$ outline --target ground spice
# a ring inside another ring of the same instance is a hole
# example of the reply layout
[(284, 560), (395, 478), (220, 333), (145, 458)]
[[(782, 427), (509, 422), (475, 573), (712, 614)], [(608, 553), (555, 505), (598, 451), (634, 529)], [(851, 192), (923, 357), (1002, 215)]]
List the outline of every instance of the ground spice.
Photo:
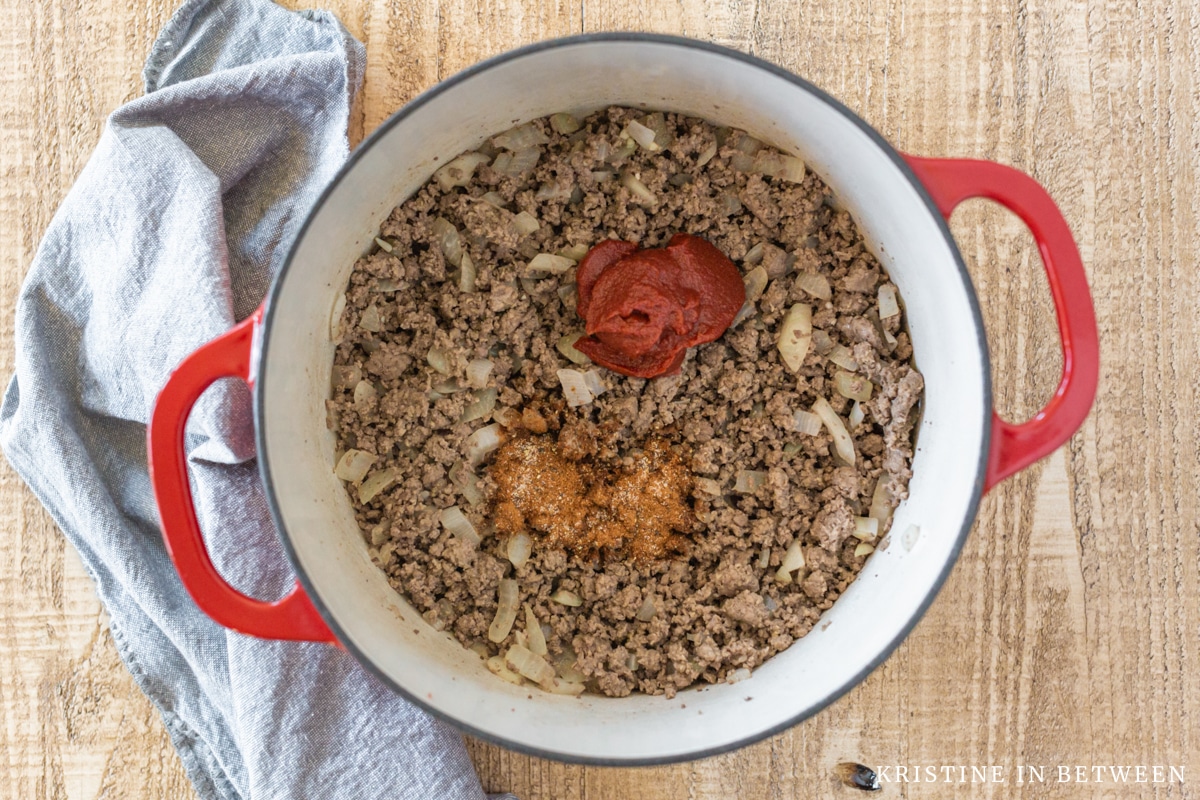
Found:
[(577, 439), (564, 443), (550, 434), (534, 435), (523, 433), (510, 437), (497, 451), (488, 470), (496, 485), (492, 497), (492, 512), (497, 531), (509, 535), (528, 530), (540, 533), (545, 544), (566, 548), (581, 556), (627, 557), (640, 564), (682, 552), (696, 521), (688, 501), (695, 481), (683, 458), (663, 438), (649, 438), (641, 452), (611, 465), (579, 456), (597, 449), (580, 445)]

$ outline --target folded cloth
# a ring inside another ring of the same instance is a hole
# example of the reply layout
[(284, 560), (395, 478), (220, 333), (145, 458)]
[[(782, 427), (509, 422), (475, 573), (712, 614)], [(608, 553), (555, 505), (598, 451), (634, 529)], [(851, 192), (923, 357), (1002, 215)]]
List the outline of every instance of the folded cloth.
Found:
[[(382, 686), (345, 653), (325, 645), (261, 641), (226, 631), (203, 615), (185, 592), (165, 551), (147, 475), (145, 427), (156, 394), (180, 359), (249, 314), (259, 304), (302, 219), (348, 154), (347, 127), (351, 102), (362, 81), (365, 51), (328, 12), (289, 12), (264, 0), (193, 0), (176, 13), (155, 43), (145, 71), (146, 94), (111, 115), (95, 153), (52, 221), (23, 285), (16, 312), (16, 371), (0, 409), (0, 446), (79, 552), (107, 610), (114, 643), (141, 688), (155, 704), (201, 798), (257, 800), (269, 798), (483, 798), (460, 735)], [(216, 565), (235, 586), (256, 597), (277, 598), (293, 583), (254, 469), (249, 393), (241, 383), (225, 380), (207, 393), (192, 415), (187, 450), (200, 520)]]

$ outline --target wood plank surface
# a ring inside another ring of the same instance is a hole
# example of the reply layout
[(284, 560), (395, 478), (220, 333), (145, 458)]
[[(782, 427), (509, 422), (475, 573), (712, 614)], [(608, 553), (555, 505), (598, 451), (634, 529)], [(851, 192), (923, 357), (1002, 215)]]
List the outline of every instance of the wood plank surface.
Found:
[[(851, 797), (832, 775), (835, 763), (969, 765), (1183, 765), (1185, 782), (1121, 787), (1111, 783), (979, 784), (891, 784), (876, 796), (1015, 798), (1200, 797), (1200, 428), (1197, 424), (1199, 199), (1195, 188), (1200, 161), (1200, 11), (1187, 0), (1023, 0), (972, 4), (927, 0), (495, 0), (335, 0), (328, 5), (368, 47), (367, 79), (352, 132), (357, 140), (418, 92), (482, 58), (544, 38), (586, 31), (643, 30), (678, 33), (735, 47), (783, 65), (835, 94), (903, 150), (919, 154), (990, 158), (1021, 167), (1039, 180), (1059, 203), (1082, 248), (1095, 298), (1103, 355), (1100, 395), (1089, 421), (1067, 446), (987, 496), (965, 551), (936, 603), (895, 655), (843, 699), (801, 726), (738, 752), (689, 764), (631, 770), (561, 765), (472, 741), (468, 745), (488, 791), (514, 791), (524, 800)], [(5, 463), (0, 469), (0, 798), (183, 798), (193, 795), (159, 719), (119, 662), (90, 582), (47, 514)], [(0, 0), (6, 22), (0, 37), (0, 373), (11, 374), (14, 302), (21, 280), (53, 213), (89, 156), (110, 111), (141, 93), (140, 69), (153, 37), (174, 9), (172, 0)], [(952, 225), (984, 305), (999, 411), (1012, 420), (1032, 414), (1052, 393), (1062, 363), (1046, 284), (1029, 236), (1013, 216), (975, 200), (956, 213)]]

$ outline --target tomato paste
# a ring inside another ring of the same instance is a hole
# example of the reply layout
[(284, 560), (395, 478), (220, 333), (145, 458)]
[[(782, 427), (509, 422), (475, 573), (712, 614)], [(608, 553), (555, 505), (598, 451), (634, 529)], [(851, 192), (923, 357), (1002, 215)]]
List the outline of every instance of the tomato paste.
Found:
[(720, 250), (702, 238), (678, 232), (664, 248), (642, 250), (634, 243), (608, 239), (591, 248), (577, 269), (578, 313), (586, 321), (586, 334), (573, 345), (599, 365), (630, 376), (646, 378), (678, 373), (688, 348), (717, 339), (728, 328), (746, 300), (741, 272)]

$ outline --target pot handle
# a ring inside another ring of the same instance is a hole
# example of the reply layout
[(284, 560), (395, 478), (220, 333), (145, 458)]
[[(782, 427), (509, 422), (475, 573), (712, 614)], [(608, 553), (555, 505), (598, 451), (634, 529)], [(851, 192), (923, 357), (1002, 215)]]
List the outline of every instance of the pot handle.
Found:
[(337, 643), (299, 583), (284, 598), (270, 603), (249, 597), (229, 585), (217, 571), (205, 547), (195, 510), (186, 465), (185, 432), (187, 419), (196, 401), (211, 384), (223, 377), (238, 377), (253, 386), (252, 354), (255, 332), (264, 310), (260, 307), (248, 318), (191, 354), (176, 368), (157, 397), (147, 432), (150, 478), (161, 520), (165, 544), (184, 586), (202, 611), (219, 624), (246, 634), (269, 639)]
[(905, 159), (930, 194), (942, 215), (948, 219), (956, 206), (964, 200), (978, 197), (994, 200), (1016, 214), (1026, 224), (1038, 245), (1052, 295), (1062, 344), (1063, 374), (1055, 393), (1047, 405), (1024, 424), (1007, 423), (993, 411), (992, 437), (985, 480), (985, 491), (1058, 448), (1083, 424), (1096, 394), (1099, 371), (1099, 346), (1094, 310), (1081, 257), (1062, 213), (1043, 187), (1027, 175), (1011, 167), (983, 160), (923, 158), (905, 154)]

